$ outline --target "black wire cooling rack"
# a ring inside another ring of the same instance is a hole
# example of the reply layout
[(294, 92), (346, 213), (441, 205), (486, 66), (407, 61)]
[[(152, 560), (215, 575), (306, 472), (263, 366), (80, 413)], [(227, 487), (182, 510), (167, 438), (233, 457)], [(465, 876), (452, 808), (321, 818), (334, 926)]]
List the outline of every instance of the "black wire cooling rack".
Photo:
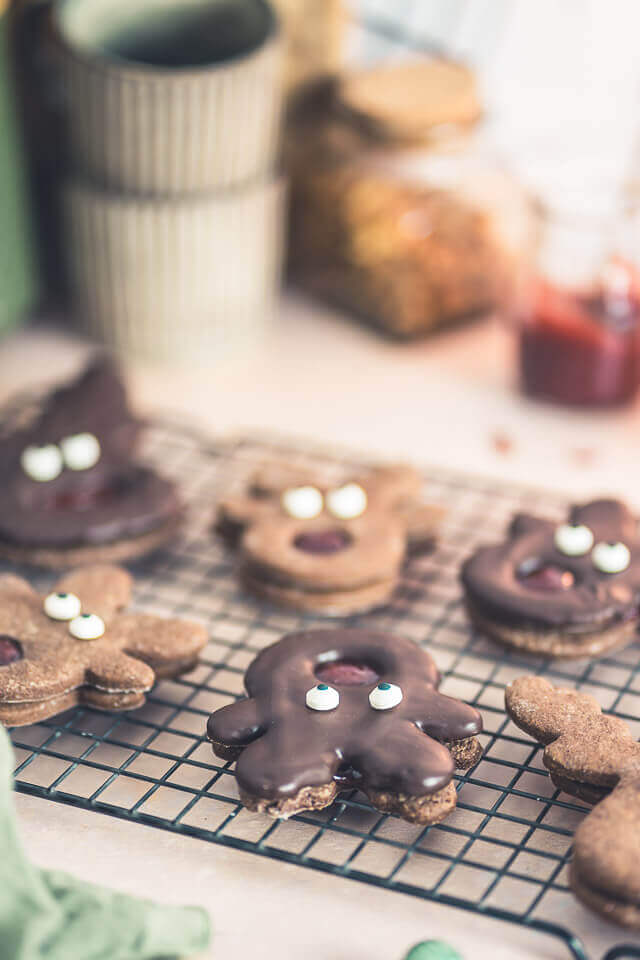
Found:
[[(137, 608), (203, 620), (210, 632), (210, 642), (200, 665), (185, 678), (159, 683), (143, 708), (128, 714), (106, 714), (83, 706), (42, 724), (12, 730), (17, 759), (16, 784), (19, 791), (202, 839), (511, 922), (548, 935), (537, 956), (590, 960), (640, 957), (640, 937), (620, 946), (621, 932), (583, 910), (567, 888), (567, 870), (572, 834), (586, 808), (553, 787), (541, 763), (540, 750), (507, 719), (503, 711), (503, 685), (522, 672), (535, 672), (594, 694), (605, 708), (628, 721), (640, 733), (640, 679), (637, 646), (598, 662), (554, 663), (504, 653), (470, 630), (461, 605), (456, 573), (462, 559), (476, 543), (499, 537), (513, 511), (531, 509), (560, 516), (564, 505), (557, 497), (437, 470), (427, 473), (424, 492), (449, 510), (441, 544), (433, 554), (412, 561), (390, 607), (349, 621), (401, 633), (428, 647), (443, 672), (442, 691), (477, 705), (485, 718), (484, 757), (474, 769), (456, 778), (459, 798), (456, 811), (443, 823), (426, 829), (376, 812), (358, 792), (344, 793), (331, 808), (280, 822), (246, 811), (239, 802), (232, 765), (215, 759), (204, 735), (206, 717), (213, 710), (243, 695), (243, 672), (258, 651), (288, 631), (323, 621), (282, 611), (246, 596), (235, 580), (232, 555), (209, 532), (216, 497), (237, 485), (260, 460), (291, 455), (284, 443), (250, 439), (229, 443), (208, 442), (171, 420), (149, 425), (146, 456), (180, 485), (189, 513), (183, 534), (170, 549), (132, 567), (137, 581)], [(295, 457), (335, 468), (350, 461), (316, 451), (299, 453)], [(38, 573), (34, 581), (45, 590), (53, 578)]]

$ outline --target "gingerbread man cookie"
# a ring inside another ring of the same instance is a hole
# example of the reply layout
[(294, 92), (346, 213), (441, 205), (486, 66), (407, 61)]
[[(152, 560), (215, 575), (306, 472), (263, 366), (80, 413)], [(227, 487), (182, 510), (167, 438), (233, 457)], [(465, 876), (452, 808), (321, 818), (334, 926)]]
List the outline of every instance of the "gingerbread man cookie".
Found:
[(77, 380), (50, 393), (36, 422), (0, 441), (0, 553), (11, 560), (56, 568), (89, 562), (123, 560), (139, 556), (160, 546), (175, 533), (181, 513), (174, 485), (133, 460), (141, 425), (128, 410), (124, 386), (110, 360), (103, 356), (92, 363)]
[(516, 724), (545, 746), (543, 761), (557, 787), (597, 806), (580, 825), (575, 834), (570, 875), (571, 887), (582, 902), (608, 919), (640, 930), (640, 743), (634, 741), (628, 726), (622, 719), (604, 715), (597, 701), (589, 695), (571, 690), (555, 688), (545, 679), (538, 677), (522, 677), (512, 682), (506, 689), (506, 710)]
[(348, 615), (387, 603), (396, 585), (407, 553), (432, 546), (443, 511), (420, 500), (421, 480), (417, 471), (405, 466), (382, 467), (333, 485), (321, 482), (315, 473), (274, 463), (264, 467), (252, 477), (245, 495), (226, 499), (219, 507), (216, 528), (231, 542), (239, 546), (241, 579), (257, 594), (298, 610), (331, 615)]
[(417, 823), (438, 823), (455, 807), (454, 769), (467, 769), (478, 761), (483, 751), (476, 737), (483, 727), (478, 710), (436, 691), (441, 677), (430, 655), (408, 639), (361, 629), (309, 630), (291, 634), (261, 652), (250, 666), (245, 679), (248, 698), (223, 707), (210, 716), (207, 732), (215, 753), (224, 759), (237, 759), (236, 773), (241, 799), (249, 809), (284, 819), (300, 811), (328, 807), (341, 789), (359, 788), (377, 809)]
[(131, 598), (132, 579), (126, 570), (112, 565), (95, 565), (75, 570), (63, 577), (47, 597), (40, 597), (24, 579), (8, 574), (0, 576), (0, 721), (8, 726), (28, 725), (56, 715), (80, 703), (117, 711), (140, 707), (156, 679), (175, 676), (193, 667), (207, 641), (207, 632), (201, 624), (138, 613), (123, 613)]
[(514, 517), (504, 543), (480, 548), (464, 564), (461, 576), (470, 617), (479, 628), (505, 646), (555, 657), (596, 656), (629, 643), (635, 635), (639, 618), (640, 580), (640, 545), (636, 519), (622, 502), (602, 499), (570, 509), (567, 521), (559, 524), (524, 514)]

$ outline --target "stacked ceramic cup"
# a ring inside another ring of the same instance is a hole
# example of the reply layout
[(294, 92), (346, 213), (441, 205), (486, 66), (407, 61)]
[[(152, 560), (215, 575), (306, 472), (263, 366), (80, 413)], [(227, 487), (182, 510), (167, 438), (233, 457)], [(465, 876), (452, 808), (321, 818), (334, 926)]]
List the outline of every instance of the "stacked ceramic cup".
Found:
[(223, 348), (257, 338), (269, 318), (279, 279), (284, 192), (275, 172), (282, 99), (282, 53), (277, 20), (265, 0), (58, 0), (52, 18), (63, 73), (71, 175), (64, 196), (70, 278), (78, 317), (90, 334), (123, 350), (155, 357), (209, 359)]

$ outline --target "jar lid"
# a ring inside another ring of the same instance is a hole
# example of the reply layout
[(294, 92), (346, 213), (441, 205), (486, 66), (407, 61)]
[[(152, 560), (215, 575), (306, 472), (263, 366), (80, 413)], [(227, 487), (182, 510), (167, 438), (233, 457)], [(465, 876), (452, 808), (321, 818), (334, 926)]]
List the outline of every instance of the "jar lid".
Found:
[(463, 65), (443, 59), (414, 59), (399, 63), (379, 65), (369, 69), (349, 72), (340, 81), (339, 98), (348, 108), (376, 123), (395, 139), (418, 141), (430, 134), (434, 127), (446, 124), (470, 125), (479, 119), (481, 110), (473, 72)]

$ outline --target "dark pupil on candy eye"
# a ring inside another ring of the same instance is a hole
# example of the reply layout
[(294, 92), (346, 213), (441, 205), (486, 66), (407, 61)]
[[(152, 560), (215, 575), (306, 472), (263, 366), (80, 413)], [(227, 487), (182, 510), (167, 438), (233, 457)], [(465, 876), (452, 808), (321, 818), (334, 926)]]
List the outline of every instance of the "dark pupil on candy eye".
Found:
[(328, 690), (328, 685), (323, 683), (321, 683), (317, 685), (317, 689), (321, 691), (325, 691)]
[(81, 618), (87, 619), (91, 617), (91, 614), (86, 613), (81, 615), (83, 617)]
[(23, 653), (20, 644), (13, 638), (7, 635), (0, 635), (0, 667), (6, 666), (23, 658)]
[(378, 685), (378, 689), (382, 691), (386, 691), (390, 689), (391, 685), (387, 682), (383, 682)]
[(66, 599), (68, 595), (67, 593), (59, 593), (58, 592), (57, 597), (61, 599)]

